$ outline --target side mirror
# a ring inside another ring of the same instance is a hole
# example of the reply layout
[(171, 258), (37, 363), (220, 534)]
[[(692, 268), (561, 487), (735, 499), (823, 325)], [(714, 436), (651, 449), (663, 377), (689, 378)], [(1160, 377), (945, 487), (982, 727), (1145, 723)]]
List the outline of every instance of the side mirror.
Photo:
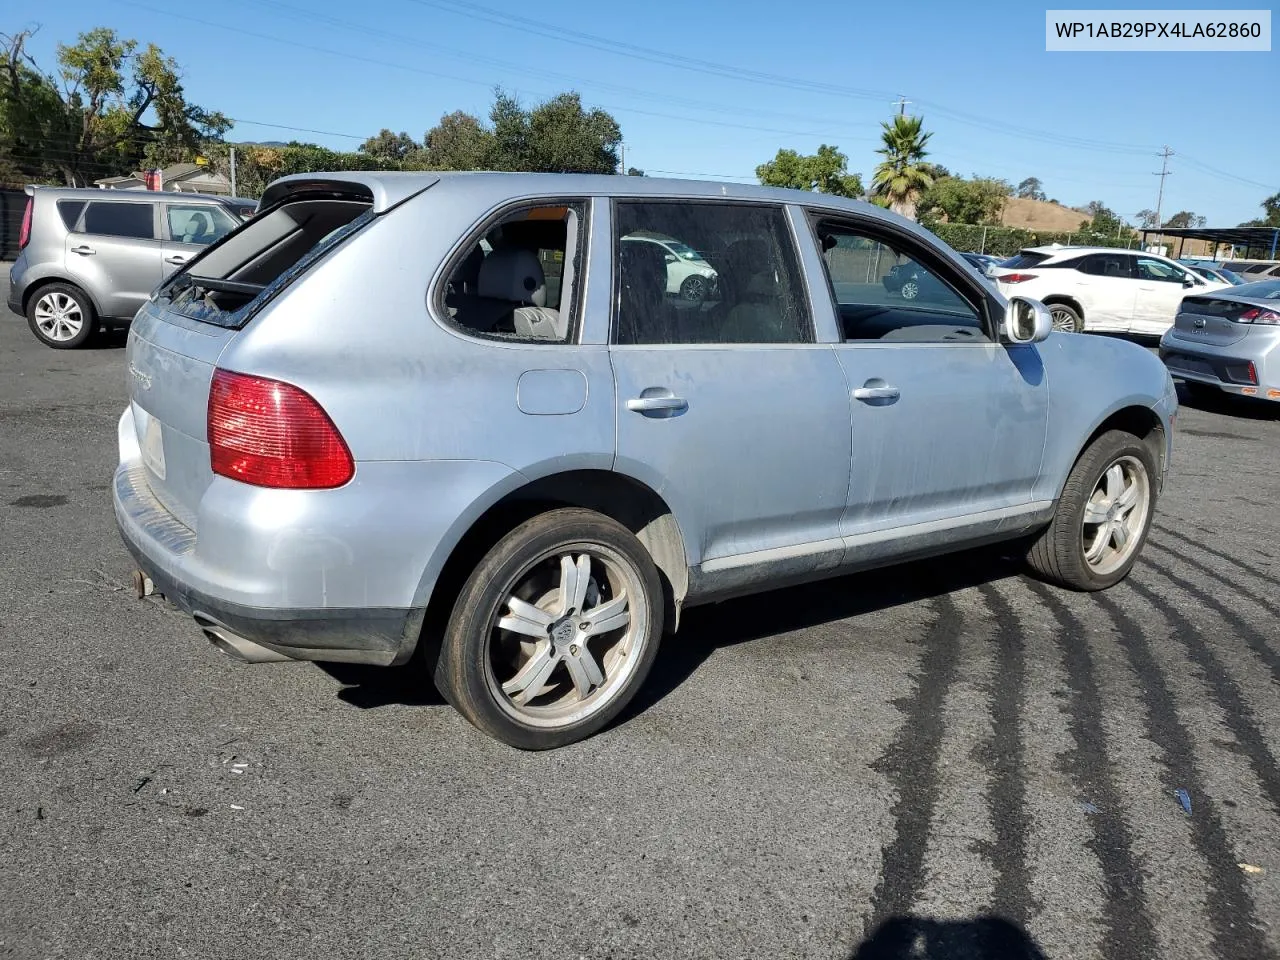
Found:
[(670, 253), (664, 254), (664, 262), (669, 264), (677, 261), (677, 257)]
[(1006, 339), (1011, 343), (1020, 344), (1043, 342), (1053, 330), (1052, 318), (1048, 308), (1041, 301), (1025, 296), (1015, 295), (1009, 299), (1003, 325), (1003, 331)]
[(1193, 276), (1189, 274), (1184, 277), (1183, 286), (1189, 288), (1197, 285), (1200, 282)]

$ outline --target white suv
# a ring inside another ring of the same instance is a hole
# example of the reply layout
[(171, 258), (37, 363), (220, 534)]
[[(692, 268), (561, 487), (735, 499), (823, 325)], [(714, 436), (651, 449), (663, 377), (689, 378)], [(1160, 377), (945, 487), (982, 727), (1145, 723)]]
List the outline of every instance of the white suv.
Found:
[(1229, 286), (1203, 278), (1170, 259), (1156, 254), (1114, 248), (1051, 246), (1026, 249), (992, 269), (991, 274), (1005, 298), (1016, 294), (1040, 300), (1050, 307), (1055, 328), (1074, 332), (1099, 331), (1160, 335), (1172, 326), (1183, 297)]

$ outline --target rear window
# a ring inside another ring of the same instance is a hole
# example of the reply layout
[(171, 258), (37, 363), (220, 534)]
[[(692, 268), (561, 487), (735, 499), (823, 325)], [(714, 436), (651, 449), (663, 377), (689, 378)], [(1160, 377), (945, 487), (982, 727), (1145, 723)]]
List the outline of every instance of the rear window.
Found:
[(1048, 259), (1048, 254), (1033, 252), (1022, 252), (998, 264), (1000, 268), (1019, 269), (1033, 267)]
[(84, 217), (83, 233), (138, 239), (154, 239), (154, 205), (149, 203), (115, 202), (91, 201), (87, 205)]
[(59, 200), (57, 204), (58, 211), (67, 230), (73, 230), (85, 206), (85, 200)]
[(371, 196), (366, 197), (304, 194), (253, 218), (212, 245), (157, 289), (156, 299), (165, 303), (168, 309), (195, 320), (236, 329), (242, 327), (258, 309), (337, 244), (369, 222), (373, 217)]

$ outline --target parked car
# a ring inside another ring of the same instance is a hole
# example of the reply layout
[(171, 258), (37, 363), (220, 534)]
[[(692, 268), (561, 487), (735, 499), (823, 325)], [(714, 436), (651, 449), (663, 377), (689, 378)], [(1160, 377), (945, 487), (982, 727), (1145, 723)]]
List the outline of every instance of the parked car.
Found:
[(1231, 271), (1216, 267), (1197, 263), (1184, 263), (1186, 267), (1204, 279), (1214, 282), (1233, 286), (1243, 284), (1247, 282)]
[(882, 279), (882, 285), (886, 291), (897, 294), (905, 300), (914, 300), (921, 297), (927, 300), (935, 298), (946, 291), (946, 287), (929, 272), (912, 261), (894, 265)]
[(1242, 261), (1227, 261), (1221, 264), (1222, 268), (1230, 270), (1240, 276), (1245, 283), (1280, 277), (1280, 263), (1273, 261)]
[(1004, 296), (1017, 293), (1036, 298), (1050, 307), (1056, 329), (1075, 332), (1100, 331), (1160, 335), (1172, 325), (1182, 297), (1229, 286), (1225, 281), (1209, 281), (1168, 258), (1156, 254), (1113, 248), (1051, 246), (1028, 248), (995, 268), (991, 274)]
[(1174, 375), (1184, 380), (1192, 392), (1224, 392), (1280, 402), (1280, 278), (1246, 284), (1184, 299), (1174, 326), (1161, 339), (1160, 356)]
[(991, 255), (981, 253), (967, 252), (962, 252), (961, 256), (978, 270), (979, 273), (985, 276), (989, 276), (991, 268), (995, 267), (1001, 262), (1001, 258)]
[[(350, 172), (288, 176), (269, 185), (257, 216), (192, 259), (144, 303), (130, 329), (125, 359), (131, 398), (119, 421), (113, 497), (117, 525), (139, 568), (134, 583), (187, 611), (216, 646), (244, 658), (405, 664), (417, 653), (423, 674), (477, 728), (519, 748), (550, 748), (589, 736), (617, 716), (644, 681), (662, 638), (691, 606), (992, 541), (1012, 541), (1044, 579), (1080, 590), (1105, 589), (1125, 577), (1143, 545), (1169, 463), (1178, 395), (1157, 356), (1127, 341), (1053, 334), (1047, 309), (1023, 296), (1005, 300), (930, 232), (873, 205), (822, 194), (742, 185), (610, 176)], [(662, 249), (626, 238), (660, 233), (713, 257), (720, 275), (720, 300), (695, 307), (671, 297)], [(886, 303), (875, 266), (887, 259), (916, 263), (948, 297)], [(566, 266), (558, 294), (548, 296), (540, 265), (551, 254)]]
[(10, 269), (8, 307), (28, 318), (30, 329), (40, 341), (53, 348), (82, 347), (100, 326), (125, 326), (161, 281), (196, 253), (245, 222), (238, 212), (253, 202), (205, 195), (162, 192), (41, 187), (29, 186), (19, 239), (19, 256)]
[(623, 238), (623, 243), (651, 244), (660, 248), (667, 275), (667, 292), (690, 302), (699, 303), (714, 295), (717, 289), (717, 272), (699, 252), (672, 238), (658, 236), (637, 235)]

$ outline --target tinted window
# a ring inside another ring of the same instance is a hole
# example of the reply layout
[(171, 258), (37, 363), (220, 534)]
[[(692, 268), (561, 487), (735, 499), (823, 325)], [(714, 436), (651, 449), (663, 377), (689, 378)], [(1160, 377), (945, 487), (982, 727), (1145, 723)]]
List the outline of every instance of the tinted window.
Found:
[(1138, 276), (1144, 280), (1177, 283), (1182, 283), (1188, 275), (1183, 269), (1172, 264), (1150, 258), (1138, 257), (1137, 262)]
[(451, 322), (471, 334), (515, 340), (567, 342), (571, 338), (576, 278), (581, 276), (583, 252), (582, 226), (585, 222), (585, 206), (579, 203), (524, 207), (488, 225), (451, 272), (445, 291), (445, 307)]
[(782, 208), (734, 203), (621, 201), (614, 206), (615, 254), (618, 265), (614, 329), (615, 342), (625, 344), (696, 343), (795, 343), (812, 341), (807, 301), (790, 232)]
[(982, 342), (988, 340), (979, 311), (936, 271), (920, 262), (927, 259), (906, 246), (891, 245), (853, 226), (821, 221), (816, 228), (828, 277), (846, 341)]
[(1017, 269), (1021, 268), (1034, 267), (1048, 258), (1047, 254), (1028, 252), (1023, 252), (999, 263), (998, 266), (1004, 268)]
[(1100, 253), (1085, 257), (1079, 267), (1080, 271), (1095, 276), (1129, 279), (1134, 277), (1133, 266), (1133, 257), (1123, 254)]
[(148, 203), (109, 202), (93, 201), (88, 204), (84, 220), (84, 232), (94, 234), (131, 238), (153, 239), (153, 205)]
[(61, 200), (57, 202), (57, 207), (64, 224), (68, 230), (73, 230), (78, 219), (85, 206), (86, 201), (80, 200)]
[(170, 239), (178, 242), (207, 245), (219, 239), (238, 225), (236, 221), (222, 207), (211, 204), (198, 204), (188, 205), (168, 204), (166, 211)]

